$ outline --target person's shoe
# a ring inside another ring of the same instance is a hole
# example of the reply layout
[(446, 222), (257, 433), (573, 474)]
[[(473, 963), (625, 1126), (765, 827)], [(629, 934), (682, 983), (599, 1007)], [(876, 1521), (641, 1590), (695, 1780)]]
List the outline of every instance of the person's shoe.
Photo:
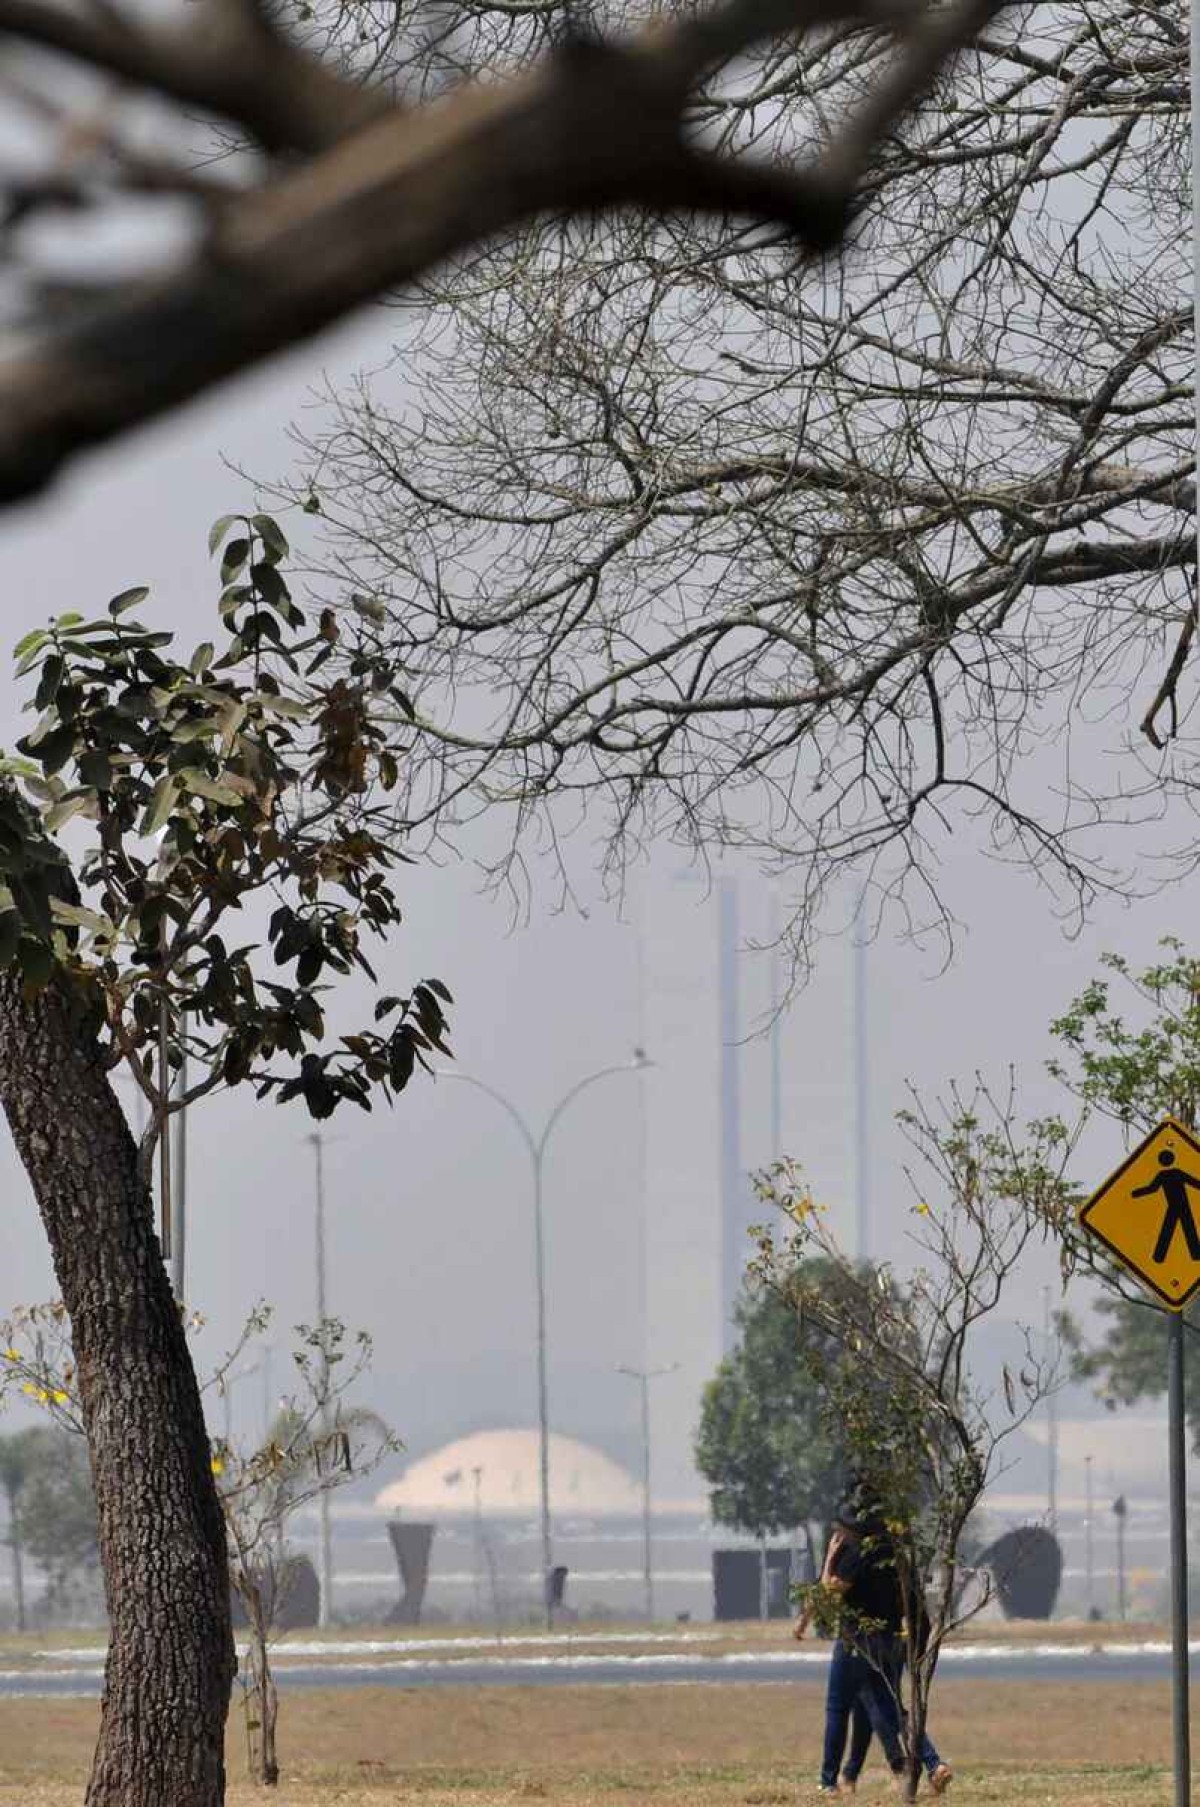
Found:
[(838, 1788), (838, 1793), (845, 1797), (855, 1797), (857, 1790), (857, 1778), (844, 1773), (839, 1777)]
[(937, 1795), (943, 1795), (953, 1779), (953, 1772), (947, 1763), (942, 1762), (938, 1764), (929, 1777), (929, 1784), (933, 1793)]

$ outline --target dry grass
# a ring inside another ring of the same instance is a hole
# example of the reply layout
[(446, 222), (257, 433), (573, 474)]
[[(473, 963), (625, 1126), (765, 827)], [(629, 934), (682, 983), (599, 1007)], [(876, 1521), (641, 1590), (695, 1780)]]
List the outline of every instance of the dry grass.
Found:
[[(422, 1807), (525, 1807), (541, 1800), (563, 1807), (783, 1807), (813, 1799), (822, 1702), (819, 1685), (686, 1685), (450, 1690), (371, 1689), (288, 1694), (283, 1701), (281, 1740), (284, 1782), (269, 1800), (272, 1807), (383, 1807), (407, 1801)], [(1168, 1807), (1170, 1711), (1167, 1683), (1042, 1684), (954, 1679), (939, 1684), (933, 1730), (959, 1772), (952, 1799), (970, 1807), (999, 1802), (1074, 1807)], [(78, 1807), (97, 1718), (94, 1702), (0, 1700), (0, 1804), (4, 1807)], [(264, 1795), (247, 1784), (237, 1715), (230, 1736), (231, 1807), (263, 1807)], [(877, 1763), (863, 1781), (866, 1802), (891, 1803)]]

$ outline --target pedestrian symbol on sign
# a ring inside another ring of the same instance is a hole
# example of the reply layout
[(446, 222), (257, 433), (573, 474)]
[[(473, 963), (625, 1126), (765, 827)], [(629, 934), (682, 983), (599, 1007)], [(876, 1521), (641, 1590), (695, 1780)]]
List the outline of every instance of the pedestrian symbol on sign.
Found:
[(1200, 1139), (1175, 1119), (1165, 1119), (1127, 1157), (1079, 1211), (1081, 1225), (1171, 1310), (1181, 1310), (1200, 1290)]
[(1200, 1191), (1200, 1179), (1176, 1166), (1176, 1156), (1172, 1150), (1166, 1148), (1157, 1156), (1161, 1171), (1146, 1185), (1133, 1188), (1132, 1197), (1145, 1197), (1161, 1191), (1166, 1202), (1161, 1228), (1150, 1259), (1159, 1265), (1165, 1261), (1177, 1228), (1183, 1232), (1189, 1254), (1193, 1260), (1200, 1261), (1200, 1240), (1187, 1192), (1189, 1187)]

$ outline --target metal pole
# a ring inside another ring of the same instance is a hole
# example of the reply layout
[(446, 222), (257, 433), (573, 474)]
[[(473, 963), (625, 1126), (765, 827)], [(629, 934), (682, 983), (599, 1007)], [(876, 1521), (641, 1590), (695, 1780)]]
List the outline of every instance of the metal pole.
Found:
[(1117, 1609), (1119, 1621), (1124, 1622), (1126, 1617), (1125, 1555), (1124, 1527), (1127, 1505), (1123, 1494), (1113, 1503), (1113, 1511), (1117, 1519)]
[(1092, 1470), (1093, 1458), (1090, 1454), (1085, 1456), (1085, 1562), (1087, 1609), (1089, 1620), (1093, 1617), (1095, 1610), (1094, 1574), (1093, 1518), (1093, 1475)]
[(1181, 1313), (1170, 1313), (1168, 1329), (1168, 1389), (1172, 1655), (1172, 1712), (1174, 1791), (1175, 1807), (1190, 1807), (1190, 1764), (1187, 1536), (1185, 1387), (1184, 1364), (1184, 1326)]
[(170, 1254), (172, 1287), (177, 1301), (182, 1304), (185, 1296), (187, 1156), (187, 1109), (185, 1100), (188, 1086), (188, 1059), (181, 1037), (180, 1062), (178, 1085), (180, 1105), (176, 1116), (174, 1166), (172, 1196), (172, 1234)]
[(858, 899), (852, 932), (852, 1046), (855, 1138), (854, 1161), (856, 1232), (855, 1245), (857, 1258), (861, 1263), (869, 1258), (870, 1240), (870, 1163), (869, 1074), (867, 1035), (867, 942), (864, 923), (865, 891)]
[(771, 1017), (769, 1041), (770, 1069), (769, 1113), (769, 1144), (772, 1163), (782, 1159), (782, 1072), (781, 1021), (783, 1010), (783, 990), (782, 958), (779, 944), (782, 936), (781, 915), (778, 894), (772, 892), (771, 915)]
[(172, 1247), (172, 1232), (173, 1224), (170, 1120), (168, 1110), (171, 1085), (169, 1062), (169, 1012), (164, 967), (159, 1003), (158, 1046), (158, 1145), (160, 1193), (160, 1240), (162, 1257), (168, 1262), (173, 1262)]
[(481, 1626), (484, 1620), (483, 1597), (483, 1553), (482, 1466), (474, 1466), (472, 1470), (474, 1518), (473, 1608), (475, 1623)]
[(544, 1616), (547, 1629), (553, 1628), (552, 1574), (553, 1550), (549, 1479), (549, 1421), (547, 1359), (547, 1302), (543, 1194), (543, 1164), (551, 1133), (568, 1105), (587, 1087), (613, 1074), (641, 1070), (652, 1064), (639, 1046), (631, 1063), (606, 1067), (589, 1074), (569, 1089), (552, 1110), (539, 1137), (536, 1141), (524, 1117), (503, 1093), (469, 1074), (443, 1070), (442, 1077), (460, 1080), (485, 1093), (502, 1107), (517, 1128), (531, 1160), (533, 1175), (536, 1347), (536, 1367), (539, 1437), (539, 1510)]
[[(315, 1223), (316, 1306), (319, 1331), (323, 1339), (319, 1383), (320, 1391), (318, 1405), (320, 1430), (323, 1437), (328, 1428), (329, 1365), (324, 1349), (324, 1326), (327, 1315), (326, 1285), (325, 1206), (323, 1164), (323, 1140), (318, 1131), (308, 1138), (314, 1149), (316, 1186)], [(332, 1622), (333, 1574), (329, 1490), (323, 1486), (318, 1494), (319, 1534), (319, 1627), (328, 1628)]]
[(553, 1628), (554, 1616), (552, 1577), (553, 1561), (551, 1515), (549, 1487), (549, 1423), (547, 1357), (547, 1323), (543, 1194), (543, 1170), (546, 1140), (545, 1134), (533, 1154), (534, 1196), (536, 1349), (536, 1376), (539, 1434), (539, 1510), (544, 1616), (547, 1629)]
[(640, 1422), (642, 1473), (643, 1586), (646, 1616), (649, 1623), (655, 1620), (653, 1569), (653, 1529), (651, 1472), (652, 1468), (649, 1382), (653, 1380), (677, 1372), (679, 1363), (657, 1369), (641, 1369), (621, 1364), (617, 1371), (638, 1380), (640, 1392)]
[(1057, 1353), (1052, 1331), (1051, 1288), (1047, 1285), (1042, 1288), (1044, 1309), (1044, 1349), (1047, 1374), (1047, 1524), (1052, 1534), (1057, 1531), (1058, 1413), (1055, 1386), (1055, 1372), (1057, 1364)]

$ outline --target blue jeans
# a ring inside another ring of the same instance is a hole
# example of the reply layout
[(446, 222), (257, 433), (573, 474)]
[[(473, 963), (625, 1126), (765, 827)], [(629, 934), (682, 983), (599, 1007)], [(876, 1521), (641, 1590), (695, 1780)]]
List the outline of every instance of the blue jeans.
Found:
[[(827, 1683), (825, 1739), (821, 1773), (821, 1786), (835, 1788), (852, 1715), (857, 1708), (864, 1711), (871, 1730), (878, 1738), (890, 1768), (897, 1773), (905, 1767), (899, 1703), (899, 1682), (905, 1654), (901, 1639), (877, 1632), (859, 1639), (853, 1647), (840, 1637), (835, 1643)], [(866, 1739), (860, 1740), (858, 1727), (845, 1772), (850, 1779), (856, 1779), (866, 1754)], [(921, 1765), (932, 1775), (942, 1759), (926, 1734), (919, 1743)]]

